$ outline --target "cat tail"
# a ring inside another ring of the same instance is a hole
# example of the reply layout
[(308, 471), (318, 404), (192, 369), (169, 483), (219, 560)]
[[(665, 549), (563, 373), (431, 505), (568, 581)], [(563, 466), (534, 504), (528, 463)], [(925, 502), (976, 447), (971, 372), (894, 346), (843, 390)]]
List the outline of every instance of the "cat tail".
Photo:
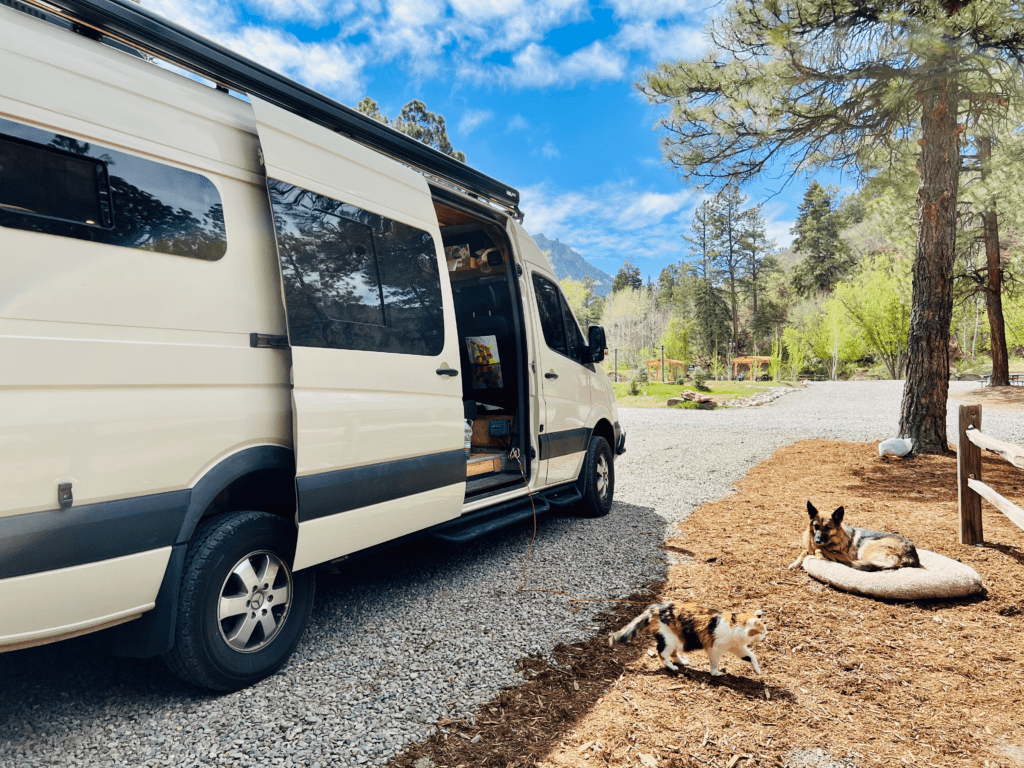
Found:
[(653, 618), (658, 617), (660, 613), (663, 609), (672, 605), (672, 603), (662, 603), (660, 604), (652, 604), (647, 609), (619, 631), (610, 634), (608, 642), (609, 646), (613, 646), (619, 643), (623, 643), (635, 636), (637, 632), (648, 626)]

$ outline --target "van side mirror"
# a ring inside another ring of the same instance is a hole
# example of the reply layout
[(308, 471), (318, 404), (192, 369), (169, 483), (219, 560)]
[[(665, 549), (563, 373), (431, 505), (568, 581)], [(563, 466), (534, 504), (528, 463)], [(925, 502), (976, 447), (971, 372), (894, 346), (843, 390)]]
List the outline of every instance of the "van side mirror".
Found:
[(605, 359), (606, 345), (606, 338), (604, 329), (600, 326), (590, 326), (588, 332), (588, 340), (589, 344), (588, 351), (588, 361), (592, 363), (599, 363)]

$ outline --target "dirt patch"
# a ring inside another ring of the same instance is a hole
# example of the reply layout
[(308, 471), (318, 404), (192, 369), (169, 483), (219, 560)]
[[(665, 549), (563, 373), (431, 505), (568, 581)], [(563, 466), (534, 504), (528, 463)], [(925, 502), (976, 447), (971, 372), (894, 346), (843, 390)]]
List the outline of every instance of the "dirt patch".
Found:
[[(805, 441), (782, 449), (751, 471), (731, 496), (698, 508), (666, 547), (675, 561), (664, 586), (633, 597), (640, 604), (656, 598), (701, 602), (714, 608), (762, 608), (770, 634), (757, 648), (764, 677), (754, 676), (747, 663), (727, 655), (724, 677), (711, 678), (705, 653), (690, 653), (691, 667), (676, 674), (664, 669), (647, 634), (628, 646), (608, 649), (603, 636), (555, 650), (553, 663), (536, 659), (523, 660), (525, 682), (480, 709), (474, 723), (444, 722), (436, 735), (393, 761), (394, 767), (543, 767), (642, 766), (666, 768), (775, 766), (1024, 765), (1024, 657), (1020, 651), (1024, 616), (1024, 533), (986, 504), (984, 513), (985, 547), (961, 547), (957, 542), (955, 457), (930, 456), (890, 463), (879, 460), (875, 444)], [(796, 558), (808, 498), (823, 510), (845, 505), (847, 523), (904, 534), (923, 547), (968, 563), (982, 575), (988, 593), (963, 601), (886, 602), (842, 593), (785, 567)], [(1024, 494), (1024, 473), (999, 461), (984, 459), (984, 480), (1019, 503)], [(619, 605), (602, 617), (605, 629), (618, 628), (641, 610), (641, 605)]]
[(966, 403), (972, 403), (981, 404), (988, 408), (1011, 410), (1024, 410), (1024, 386), (1008, 386), (1004, 387), (986, 387), (964, 392), (950, 393), (950, 398)]

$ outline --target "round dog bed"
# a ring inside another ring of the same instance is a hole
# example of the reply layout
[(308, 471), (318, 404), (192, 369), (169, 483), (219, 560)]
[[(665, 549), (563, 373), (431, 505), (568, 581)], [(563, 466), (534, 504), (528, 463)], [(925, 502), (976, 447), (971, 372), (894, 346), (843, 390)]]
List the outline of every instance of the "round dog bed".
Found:
[(870, 572), (857, 570), (841, 563), (807, 557), (802, 567), (814, 578), (844, 591), (885, 599), (900, 600), (958, 598), (973, 594), (984, 589), (979, 574), (971, 567), (933, 552), (917, 548), (921, 568), (907, 568)]

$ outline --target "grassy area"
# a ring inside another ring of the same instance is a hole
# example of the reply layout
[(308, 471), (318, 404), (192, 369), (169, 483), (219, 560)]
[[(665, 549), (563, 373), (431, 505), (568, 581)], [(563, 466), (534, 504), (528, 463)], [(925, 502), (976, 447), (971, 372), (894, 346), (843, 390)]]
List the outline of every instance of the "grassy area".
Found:
[[(629, 395), (630, 383), (613, 383), (618, 404), (623, 407), (638, 407), (642, 408), (665, 407), (668, 399), (677, 396), (685, 389), (697, 392), (696, 385), (691, 381), (682, 386), (671, 384), (651, 383), (641, 386), (641, 394), (637, 396)], [(735, 397), (746, 397), (779, 386), (794, 386), (793, 382), (708, 381), (707, 385), (711, 390), (709, 394), (721, 404)]]

